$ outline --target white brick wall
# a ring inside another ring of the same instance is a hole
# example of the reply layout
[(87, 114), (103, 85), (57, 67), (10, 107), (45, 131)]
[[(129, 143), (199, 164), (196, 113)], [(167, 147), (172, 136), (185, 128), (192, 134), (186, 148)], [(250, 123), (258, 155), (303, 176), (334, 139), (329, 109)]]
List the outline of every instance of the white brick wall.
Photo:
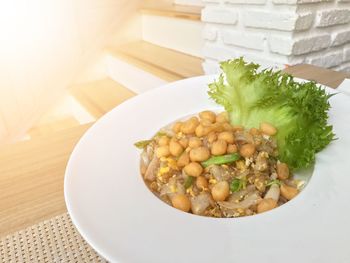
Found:
[(218, 69), (213, 65), (222, 59), (245, 56), (247, 60), (255, 60), (266, 66), (273, 66), (284, 67), (285, 64), (308, 63), (339, 70), (350, 70), (350, 0), (203, 0), (205, 7), (202, 12), (202, 19), (206, 25), (203, 32), (203, 37), (206, 43), (203, 52), (206, 60), (203, 66), (207, 74)]
[(318, 15), (317, 27), (327, 27), (335, 25), (344, 24), (346, 24), (350, 22), (350, 10), (348, 9), (335, 9), (333, 10), (329, 10), (320, 12), (316, 15)]
[(174, 0), (175, 5), (176, 4), (183, 5), (198, 6), (203, 6), (204, 4), (202, 0)]
[(347, 31), (339, 32), (335, 34), (334, 35), (334, 39), (332, 43), (332, 46), (337, 46), (345, 44), (350, 42), (350, 30)]
[(298, 16), (296, 13), (288, 11), (281, 12), (276, 10), (276, 12), (255, 10), (248, 10), (243, 12), (243, 22), (246, 27), (254, 28), (271, 29), (281, 30), (286, 31), (305, 30), (311, 27), (312, 20), (309, 14), (307, 15)]
[(350, 61), (350, 48), (349, 48), (345, 50), (344, 57), (344, 61), (346, 62)]
[(203, 49), (203, 53), (206, 58), (208, 58), (221, 61), (222, 60), (227, 60), (231, 58), (233, 57), (231, 56), (237, 56), (237, 52), (235, 52), (231, 49), (224, 46), (221, 46), (209, 43), (206, 43)]
[(261, 34), (254, 34), (238, 32), (234, 30), (223, 30), (221, 31), (222, 35), (222, 39), (224, 44), (231, 45), (239, 46), (245, 48), (253, 49), (258, 50), (264, 50), (264, 47), (265, 35), (260, 33)]
[(210, 7), (205, 7), (202, 11), (202, 21), (211, 23), (230, 24), (236, 24), (238, 19), (238, 14), (234, 9), (227, 7), (228, 8)]
[(218, 32), (216, 28), (212, 26), (207, 25), (207, 26), (204, 27), (203, 32), (203, 38), (206, 40), (213, 41), (217, 39)]
[(336, 66), (343, 62), (343, 52), (339, 51), (334, 53), (333, 53), (319, 57), (310, 60), (310, 62), (311, 64), (324, 67), (328, 67), (327, 68)]

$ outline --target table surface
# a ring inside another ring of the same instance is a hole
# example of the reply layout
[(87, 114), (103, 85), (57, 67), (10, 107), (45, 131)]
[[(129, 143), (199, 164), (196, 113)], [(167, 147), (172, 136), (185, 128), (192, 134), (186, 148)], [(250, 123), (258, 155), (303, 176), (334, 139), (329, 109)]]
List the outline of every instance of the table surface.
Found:
[[(79, 139), (92, 124), (87, 124), (58, 132), (49, 136), (45, 136), (3, 147), (0, 152), (0, 237), (1, 237), (55, 216), (66, 212), (66, 208), (64, 200), (63, 189), (64, 172), (67, 162), (72, 151)], [(333, 88), (335, 88), (346, 78), (350, 78), (350, 74), (333, 71), (309, 65), (297, 65), (287, 68), (285, 71), (297, 77), (315, 81)]]

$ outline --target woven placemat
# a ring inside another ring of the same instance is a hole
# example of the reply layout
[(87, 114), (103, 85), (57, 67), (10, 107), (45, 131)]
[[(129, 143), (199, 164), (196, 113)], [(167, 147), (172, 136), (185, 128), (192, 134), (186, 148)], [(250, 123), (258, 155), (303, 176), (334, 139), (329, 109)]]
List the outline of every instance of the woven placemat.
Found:
[(67, 263), (76, 262), (99, 262), (103, 263), (107, 261), (97, 254), (86, 242), (77, 231), (73, 225), (69, 215), (66, 213), (53, 218), (6, 236), (0, 240), (0, 262), (10, 263), (15, 262), (21, 263), (30, 262), (40, 263), (45, 262), (61, 262)]

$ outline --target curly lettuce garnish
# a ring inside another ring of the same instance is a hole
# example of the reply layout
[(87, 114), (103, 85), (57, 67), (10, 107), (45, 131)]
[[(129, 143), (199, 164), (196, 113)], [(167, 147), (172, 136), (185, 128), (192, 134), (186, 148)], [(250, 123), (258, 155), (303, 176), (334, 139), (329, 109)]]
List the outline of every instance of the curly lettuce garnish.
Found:
[(215, 102), (223, 106), (229, 114), (231, 123), (241, 125), (247, 128), (259, 128), (260, 123), (265, 122), (270, 123), (279, 130), (275, 136), (278, 144), (279, 155), (279, 159), (287, 164), (294, 169), (306, 168), (314, 162), (316, 153), (320, 151), (328, 145), (334, 138), (334, 134), (331, 126), (327, 124), (328, 116), (328, 112), (330, 107), (329, 99), (332, 95), (327, 94), (324, 89), (320, 87), (314, 82), (301, 83), (294, 81), (293, 77), (280, 71), (275, 72), (270, 69), (265, 69), (258, 72), (259, 65), (245, 62), (242, 58), (221, 62), (221, 68), (223, 72), (218, 79), (209, 85), (209, 95)]

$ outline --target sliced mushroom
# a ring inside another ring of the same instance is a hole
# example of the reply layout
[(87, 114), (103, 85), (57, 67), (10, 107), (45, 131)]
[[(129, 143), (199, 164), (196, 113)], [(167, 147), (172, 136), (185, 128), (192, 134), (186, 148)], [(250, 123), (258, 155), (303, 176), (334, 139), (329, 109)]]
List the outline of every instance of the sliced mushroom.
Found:
[(145, 180), (152, 181), (154, 181), (156, 178), (156, 174), (158, 170), (160, 162), (156, 155), (154, 155), (153, 158), (148, 166), (144, 176)]
[(190, 199), (191, 203), (191, 209), (193, 213), (199, 215), (203, 215), (206, 209), (210, 206), (213, 201), (211, 198), (210, 194), (206, 192), (202, 192), (197, 196), (195, 196)]

